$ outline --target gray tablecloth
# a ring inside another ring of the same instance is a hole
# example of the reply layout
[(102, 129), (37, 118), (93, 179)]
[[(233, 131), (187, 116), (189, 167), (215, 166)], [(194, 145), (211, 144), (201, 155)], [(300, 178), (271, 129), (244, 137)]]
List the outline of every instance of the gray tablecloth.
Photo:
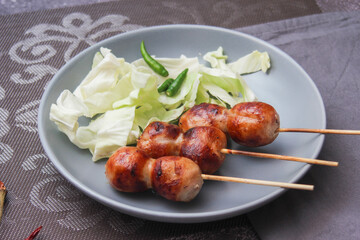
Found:
[[(157, 2), (124, 0), (123, 1), (5, 16), (0, 16), (0, 131), (0, 180), (4, 182), (9, 191), (5, 204), (5, 211), (0, 226), (0, 239), (23, 239), (38, 226), (44, 225), (38, 239), (258, 239), (257, 235), (245, 215), (226, 220), (200, 224), (171, 224), (148, 221), (121, 214), (101, 205), (85, 196), (69, 184), (54, 168), (42, 149), (37, 133), (37, 110), (41, 96), (54, 73), (72, 57), (93, 43), (119, 33), (153, 25), (179, 23), (203, 24), (234, 28), (280, 19), (317, 13), (320, 11), (312, 0), (296, 1), (267, 1), (267, 8), (260, 12), (256, 10), (263, 7), (263, 1), (244, 1), (241, 5), (236, 1), (184, 1), (166, 0)], [(328, 126), (335, 128), (357, 128), (355, 119), (358, 114), (355, 106), (357, 93), (356, 76), (348, 76), (348, 70), (345, 66), (356, 66), (356, 56), (355, 44), (351, 61), (350, 52), (341, 54), (345, 44), (336, 40), (344, 40), (348, 42), (360, 31), (349, 27), (344, 23), (357, 20), (357, 14), (329, 14), (278, 22), (267, 25), (260, 25), (238, 30), (247, 32), (269, 41), (283, 49), (295, 58), (310, 73), (324, 97), (328, 115)], [(348, 171), (357, 172), (350, 165), (356, 161), (356, 145), (349, 142), (357, 137), (326, 137), (325, 147), (320, 158), (339, 160), (342, 166), (337, 169), (321, 168), (313, 168), (307, 181), (317, 186), (317, 191), (311, 194), (293, 193), (286, 194), (278, 201), (285, 201), (285, 210), (279, 210), (272, 220), (268, 215), (261, 216), (262, 209), (250, 216), (262, 238), (271, 237), (289, 239), (287, 232), (265, 224), (264, 221), (286, 221), (290, 233), (310, 238), (317, 236), (315, 231), (303, 230), (306, 226), (311, 226), (313, 230), (319, 229), (310, 217), (307, 224), (297, 225), (301, 217), (290, 215), (297, 210), (306, 218), (308, 211), (319, 212), (318, 216), (332, 215), (335, 221), (340, 221), (336, 214), (343, 218), (354, 216), (355, 210), (349, 213), (340, 207), (356, 199), (356, 190), (350, 191), (339, 196), (339, 201), (331, 200), (331, 208), (324, 208), (326, 200), (322, 195), (329, 196), (333, 190), (346, 188), (331, 181), (348, 182), (349, 187), (354, 186), (350, 179), (355, 181), (357, 177), (349, 175)], [(304, 200), (300, 205), (292, 206), (287, 198), (293, 194)], [(341, 231), (336, 231), (349, 236), (354, 225), (339, 224)], [(319, 47), (322, 40), (317, 41), (315, 29), (319, 29), (317, 37), (329, 36), (328, 46)], [(336, 33), (342, 29), (349, 29), (348, 36), (341, 32), (338, 39)], [(306, 205), (309, 200), (322, 202), (322, 204)], [(299, 230), (309, 232), (307, 236), (298, 234)], [(321, 178), (310, 176), (320, 174)]]
[[(277, 200), (250, 214), (250, 219), (261, 238), (265, 240), (269, 239), (360, 239), (360, 140), (360, 136), (327, 135), (319, 159), (339, 161), (339, 168), (332, 168), (315, 165), (302, 181), (315, 184), (315, 191), (311, 193), (305, 193), (297, 191), (289, 191)], [(309, 74), (319, 89), (325, 105), (327, 120), (327, 128), (338, 129), (360, 129), (360, 54), (360, 11), (351, 13), (333, 13), (304, 17), (239, 29), (238, 30), (257, 36), (277, 46), (292, 56)]]

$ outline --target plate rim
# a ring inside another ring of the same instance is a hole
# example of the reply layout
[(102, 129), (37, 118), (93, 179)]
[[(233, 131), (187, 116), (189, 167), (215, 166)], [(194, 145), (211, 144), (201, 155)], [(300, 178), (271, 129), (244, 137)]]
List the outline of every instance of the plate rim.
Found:
[[(45, 111), (45, 103), (50, 93), (53, 85), (58, 81), (58, 77), (70, 66), (95, 48), (99, 48), (102, 44), (115, 40), (124, 36), (129, 36), (143, 32), (172, 29), (198, 29), (216, 31), (230, 34), (234, 34), (239, 36), (266, 46), (276, 51), (298, 68), (304, 75), (306, 80), (311, 84), (315, 92), (316, 97), (319, 101), (321, 114), (323, 120), (321, 124), (326, 129), (326, 116), (324, 103), (318, 88), (315, 83), (301, 65), (295, 61), (292, 57), (278, 47), (251, 35), (235, 30), (214, 26), (190, 24), (171, 24), (169, 25), (160, 25), (142, 28), (118, 34), (103, 40), (83, 50), (60, 68), (48, 83), (46, 88), (41, 98), (39, 108), (37, 120), (38, 120), (38, 132), (42, 146), (49, 159), (62, 176), (78, 189), (86, 195), (107, 206), (120, 212), (145, 219), (163, 222), (186, 223), (193, 223), (208, 222), (227, 218), (239, 215), (264, 205), (286, 192), (288, 190), (280, 188), (270, 194), (249, 203), (223, 210), (210, 211), (202, 213), (184, 213), (162, 212), (140, 208), (128, 205), (106, 197), (89, 188), (85, 185), (79, 182), (61, 163), (52, 151), (51, 147), (46, 140), (43, 117)], [(305, 164), (289, 182), (292, 183), (296, 182), (307, 173), (312, 165)], [(323, 146), (325, 135), (320, 136), (320, 142), (311, 157), (316, 158), (319, 154)]]

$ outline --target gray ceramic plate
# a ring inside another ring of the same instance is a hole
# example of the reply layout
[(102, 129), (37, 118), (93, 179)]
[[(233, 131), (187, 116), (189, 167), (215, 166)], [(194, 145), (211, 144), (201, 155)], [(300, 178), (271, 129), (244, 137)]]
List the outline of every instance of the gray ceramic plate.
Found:
[[(280, 188), (232, 183), (206, 181), (199, 195), (192, 202), (186, 203), (172, 202), (155, 195), (151, 191), (135, 194), (118, 192), (111, 188), (107, 182), (104, 172), (105, 160), (93, 163), (89, 152), (75, 147), (57, 128), (49, 119), (49, 108), (64, 89), (74, 90), (90, 69), (94, 54), (102, 46), (112, 49), (115, 55), (123, 57), (129, 62), (141, 57), (139, 49), (141, 40), (145, 40), (148, 49), (159, 57), (179, 57), (182, 53), (189, 57), (200, 56), (221, 46), (232, 61), (254, 50), (267, 51), (271, 58), (272, 67), (268, 74), (260, 72), (246, 76), (247, 81), (260, 100), (273, 105), (279, 113), (282, 127), (326, 128), (325, 112), (322, 99), (314, 83), (301, 67), (289, 56), (277, 48), (259, 39), (234, 31), (213, 27), (193, 25), (170, 25), (143, 29), (118, 35), (103, 41), (87, 49), (68, 62), (54, 77), (47, 88), (42, 98), (39, 111), (39, 133), (44, 149), (53, 163), (62, 175), (85, 194), (107, 206), (130, 215), (158, 221), (191, 223), (218, 220), (241, 214), (261, 206), (282, 194), (285, 190)], [(229, 176), (288, 182), (296, 182), (307, 172), (310, 166), (301, 163), (236, 156), (227, 156), (225, 163), (217, 174)], [(324, 137), (317, 134), (291, 133), (282, 133), (272, 144), (254, 150), (264, 152), (303, 157), (316, 158), (322, 146)], [(229, 147), (240, 150), (239, 145), (230, 142)]]

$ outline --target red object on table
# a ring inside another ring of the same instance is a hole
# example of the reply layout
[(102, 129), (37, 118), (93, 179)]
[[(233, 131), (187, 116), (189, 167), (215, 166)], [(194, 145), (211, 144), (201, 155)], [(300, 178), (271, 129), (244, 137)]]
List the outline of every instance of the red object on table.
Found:
[(42, 228), (42, 226), (39, 227), (32, 232), (29, 237), (24, 240), (33, 240), (38, 234)]

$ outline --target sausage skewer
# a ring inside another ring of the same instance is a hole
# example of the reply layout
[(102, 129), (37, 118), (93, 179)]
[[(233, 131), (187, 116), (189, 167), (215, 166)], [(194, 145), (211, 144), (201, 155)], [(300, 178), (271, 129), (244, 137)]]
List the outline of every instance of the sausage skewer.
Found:
[(151, 122), (144, 130), (137, 143), (137, 147), (142, 150), (151, 157), (156, 158), (164, 156), (181, 156), (189, 158), (199, 165), (203, 173), (211, 174), (218, 170), (225, 159), (225, 154), (234, 154), (252, 156), (256, 157), (269, 158), (294, 161), (331, 166), (337, 166), (338, 162), (333, 162), (321, 160), (288, 156), (272, 154), (250, 152), (244, 151), (226, 149), (227, 143), (227, 139), (225, 133), (218, 128), (205, 126), (192, 128), (183, 133), (177, 125), (170, 124), (163, 122)]
[(228, 133), (233, 140), (239, 144), (250, 147), (255, 147), (269, 144), (275, 140), (280, 132), (298, 132), (340, 134), (346, 134), (359, 135), (360, 131), (356, 130), (313, 129), (297, 128), (280, 128), (280, 119), (278, 114), (274, 108), (270, 105), (262, 102), (246, 102), (237, 104), (231, 109), (229, 110), (224, 107), (213, 104), (204, 103), (195, 106), (182, 115), (179, 122), (179, 125), (184, 132), (191, 128), (197, 126), (212, 126), (220, 128), (223, 132)]
[(197, 196), (201, 189), (203, 184), (203, 180), (229, 181), (249, 184), (253, 184), (305, 190), (313, 190), (313, 185), (309, 185), (288, 183), (269, 181), (230, 177), (226, 177), (202, 174), (198, 165), (188, 158), (177, 156), (167, 156), (156, 159), (151, 158), (142, 151), (135, 147), (121, 147), (110, 157), (105, 166), (105, 174), (111, 186), (120, 191), (127, 192), (140, 192), (151, 188), (156, 191), (159, 195), (170, 200), (188, 202)]

